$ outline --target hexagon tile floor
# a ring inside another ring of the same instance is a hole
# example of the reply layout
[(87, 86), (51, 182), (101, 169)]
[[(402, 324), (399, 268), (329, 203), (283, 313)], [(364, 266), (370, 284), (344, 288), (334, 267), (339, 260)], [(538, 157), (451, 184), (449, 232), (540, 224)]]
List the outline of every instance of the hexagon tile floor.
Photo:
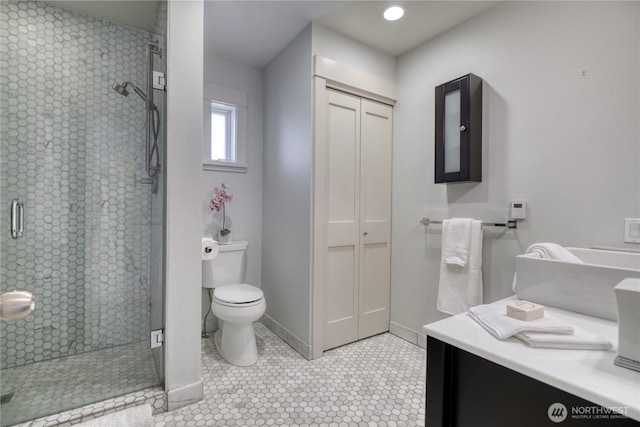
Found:
[(202, 356), (202, 372), (204, 384), (204, 397), (201, 401), (175, 411), (157, 414), (154, 418), (157, 427), (285, 425), (310, 426), (424, 426), (426, 358), (424, 349), (387, 333), (328, 351), (319, 360), (307, 361), (260, 323), (256, 323), (255, 328), (260, 359), (254, 366), (243, 368), (229, 365), (217, 354), (211, 337), (203, 341)]
[[(13, 398), (0, 409), (0, 424), (4, 426), (52, 413), (61, 407), (72, 408), (113, 397), (123, 395), (158, 385), (160, 381), (157, 375), (148, 342), (144, 341), (67, 357), (60, 358), (19, 367), (2, 370), (0, 380), (3, 386), (3, 391), (14, 392)], [(113, 407), (124, 406), (129, 402), (123, 399), (122, 405), (118, 405), (117, 397), (113, 405), (99, 404), (89, 405), (85, 411), (73, 411), (68, 417), (55, 415), (28, 425), (51, 425), (73, 418), (79, 421), (85, 413), (102, 412)]]

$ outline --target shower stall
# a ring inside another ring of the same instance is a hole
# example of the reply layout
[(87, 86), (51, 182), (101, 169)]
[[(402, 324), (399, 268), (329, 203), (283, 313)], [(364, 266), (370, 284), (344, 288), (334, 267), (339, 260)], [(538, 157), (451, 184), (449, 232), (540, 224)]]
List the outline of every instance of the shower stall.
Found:
[[(153, 71), (164, 72), (163, 28), (157, 25), (155, 34), (58, 7), (54, 2), (0, 1), (0, 294), (16, 290), (31, 292), (35, 299), (35, 311), (20, 320), (0, 320), (0, 425), (7, 426), (140, 390), (163, 385), (163, 348), (150, 348), (150, 333), (163, 328), (164, 192), (165, 173), (163, 169), (165, 93), (148, 84)], [(132, 89), (138, 96), (122, 97)]]

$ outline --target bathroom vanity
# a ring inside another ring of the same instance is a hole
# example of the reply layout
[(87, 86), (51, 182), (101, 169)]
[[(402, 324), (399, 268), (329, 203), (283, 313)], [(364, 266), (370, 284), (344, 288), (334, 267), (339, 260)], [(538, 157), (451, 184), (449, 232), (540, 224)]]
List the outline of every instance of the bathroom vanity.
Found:
[[(546, 306), (545, 312), (558, 319), (608, 339), (614, 344), (614, 349), (609, 351), (565, 350), (532, 348), (514, 337), (503, 341), (495, 338), (464, 313), (424, 326), (427, 337), (427, 385), (426, 426), (502, 426), (537, 427), (549, 425), (574, 426), (640, 426), (640, 373), (614, 365), (618, 338), (616, 322)], [(511, 297), (496, 303), (503, 303), (516, 298)]]

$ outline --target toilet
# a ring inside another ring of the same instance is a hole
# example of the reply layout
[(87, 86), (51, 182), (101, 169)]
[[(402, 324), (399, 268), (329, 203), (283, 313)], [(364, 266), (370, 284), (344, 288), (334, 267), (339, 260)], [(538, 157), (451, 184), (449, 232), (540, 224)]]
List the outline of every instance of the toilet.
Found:
[(245, 241), (235, 241), (231, 244), (218, 246), (218, 255), (212, 260), (202, 262), (202, 286), (209, 289), (214, 288), (211, 306), (211, 310), (218, 319), (218, 328), (214, 336), (214, 343), (219, 354), (229, 363), (239, 366), (250, 366), (258, 360), (258, 354), (253, 323), (261, 318), (266, 309), (266, 304), (262, 290), (257, 287), (243, 283), (246, 269), (246, 251), (249, 243)]

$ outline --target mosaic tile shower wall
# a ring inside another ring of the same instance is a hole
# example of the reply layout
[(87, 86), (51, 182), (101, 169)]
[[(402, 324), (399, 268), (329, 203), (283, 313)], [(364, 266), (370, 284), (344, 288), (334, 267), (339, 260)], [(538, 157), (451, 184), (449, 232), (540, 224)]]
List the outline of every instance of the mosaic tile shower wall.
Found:
[[(36, 312), (22, 320), (2, 323), (0, 366), (6, 368), (48, 359), (147, 339), (149, 327), (151, 190), (140, 181), (144, 173), (145, 110), (143, 101), (136, 96), (122, 97), (110, 87), (116, 81), (131, 81), (143, 87), (146, 80), (145, 48), (152, 34), (95, 18), (63, 10), (50, 4), (31, 1), (4, 2), (0, 2), (0, 94), (2, 105), (0, 120), (0, 290), (4, 292), (15, 289), (32, 291), (36, 298)], [(25, 205), (24, 238), (13, 241), (9, 235), (8, 208), (13, 198), (21, 198)]]

